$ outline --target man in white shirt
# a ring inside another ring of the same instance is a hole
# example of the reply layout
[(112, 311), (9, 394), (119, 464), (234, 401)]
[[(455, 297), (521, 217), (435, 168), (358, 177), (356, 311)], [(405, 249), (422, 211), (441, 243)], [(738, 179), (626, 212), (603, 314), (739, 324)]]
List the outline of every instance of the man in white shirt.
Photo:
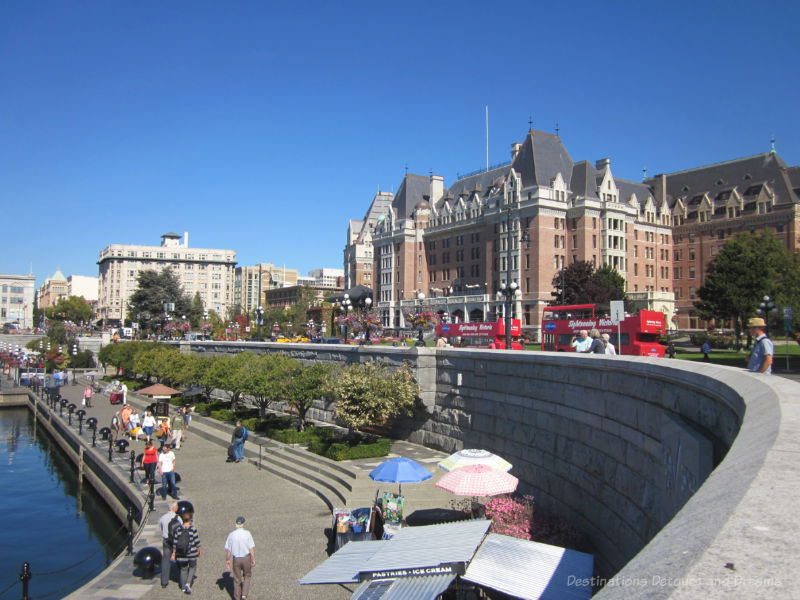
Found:
[(234, 600), (246, 600), (249, 591), (252, 567), (255, 566), (255, 557), (254, 542), (252, 536), (248, 530), (244, 529), (245, 518), (240, 516), (235, 519), (236, 529), (229, 534), (225, 542), (226, 558), (226, 566), (230, 571), (234, 581)]
[(573, 337), (571, 344), (575, 351), (580, 353), (584, 353), (588, 352), (591, 345), (593, 341), (589, 336), (587, 330), (581, 330), (578, 336)]
[(176, 463), (176, 456), (166, 444), (161, 447), (162, 451), (159, 455), (158, 460), (158, 470), (162, 480), (161, 493), (166, 500), (167, 493), (175, 499), (179, 499), (178, 492), (175, 482), (175, 475), (174, 471)]

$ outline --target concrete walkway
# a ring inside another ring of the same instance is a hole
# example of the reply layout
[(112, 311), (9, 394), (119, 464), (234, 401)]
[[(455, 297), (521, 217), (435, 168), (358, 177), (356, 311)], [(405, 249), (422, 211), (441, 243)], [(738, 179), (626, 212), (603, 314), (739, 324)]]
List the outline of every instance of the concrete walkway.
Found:
[[(192, 596), (204, 599), (232, 598), (232, 580), (225, 570), (224, 543), (237, 515), (243, 515), (256, 543), (256, 563), (249, 598), (288, 599), (349, 598), (356, 586), (300, 586), (296, 581), (328, 557), (328, 538), (325, 530), (331, 526), (330, 510), (317, 496), (246, 461), (238, 464), (226, 462), (226, 449), (219, 440), (206, 439), (217, 427), (202, 424), (205, 419), (196, 417), (177, 456), (177, 471), (181, 474), (180, 497), (195, 504), (195, 519), (204, 553), (200, 559)], [(174, 598), (180, 594), (176, 576), (167, 588), (162, 589), (158, 579), (143, 580), (135, 576), (132, 556), (121, 556), (102, 574), (73, 594), (71, 598), (112, 598), (119, 600), (130, 598)], [(405, 442), (395, 442), (392, 455), (410, 456), (426, 465), (435, 477), (421, 484), (403, 486), (403, 491), (407, 499), (406, 514), (418, 509), (448, 507), (451, 497), (433, 485), (442, 471), (435, 466), (446, 454)], [(383, 458), (341, 463), (358, 472), (357, 483), (347, 504), (351, 507), (370, 505), (377, 490), (397, 491), (397, 485), (369, 481), (368, 474)], [(136, 541), (134, 551), (147, 546), (161, 547), (157, 520), (167, 509), (167, 502), (157, 495), (153, 512), (148, 518), (141, 537)], [(107, 426), (120, 405), (110, 405), (107, 394), (96, 394), (87, 415), (98, 418), (99, 427)], [(132, 443), (126, 454), (114, 454), (114, 463), (127, 480), (131, 448), (139, 454), (145, 445), (141, 441)], [(79, 405), (84, 385), (68, 385), (61, 389), (63, 397)], [(151, 402), (129, 392), (129, 402), (139, 410)], [(96, 451), (107, 459), (107, 443), (98, 440)], [(140, 470), (136, 479), (144, 496), (146, 491)], [(91, 432), (84, 427), (83, 438), (91, 443)], [(246, 449), (258, 451), (258, 446), (248, 441)], [(204, 430), (202, 438), (191, 430)]]

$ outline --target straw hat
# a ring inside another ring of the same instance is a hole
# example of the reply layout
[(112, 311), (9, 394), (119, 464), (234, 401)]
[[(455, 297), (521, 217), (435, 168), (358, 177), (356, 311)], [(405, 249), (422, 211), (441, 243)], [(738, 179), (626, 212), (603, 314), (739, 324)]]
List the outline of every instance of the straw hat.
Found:
[(763, 328), (767, 326), (763, 318), (758, 317), (754, 317), (749, 319), (747, 323), (747, 328), (755, 327), (759, 327)]

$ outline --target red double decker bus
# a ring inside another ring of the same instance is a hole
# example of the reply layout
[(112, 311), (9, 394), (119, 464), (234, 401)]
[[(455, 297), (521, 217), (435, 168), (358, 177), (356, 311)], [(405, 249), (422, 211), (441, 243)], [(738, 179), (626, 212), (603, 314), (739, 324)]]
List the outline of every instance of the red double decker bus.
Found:
[[(613, 323), (609, 316), (599, 316), (595, 315), (596, 305), (592, 304), (553, 306), (544, 308), (542, 323), (542, 350), (574, 352), (571, 341), (582, 330), (597, 329), (601, 334), (606, 332), (620, 355), (663, 357), (666, 347), (658, 342), (659, 336), (667, 332), (663, 312), (643, 310), (634, 315), (627, 316), (621, 322), (619, 327)], [(618, 333), (621, 333), (621, 344), (619, 339)]]
[[(452, 344), (460, 347), (489, 348), (491, 343), (494, 342), (496, 349), (505, 349), (505, 332), (504, 319), (494, 322), (454, 323), (443, 323), (437, 326), (435, 335), (447, 337)], [(519, 339), (521, 332), (521, 324), (519, 319), (511, 319), (511, 334), (512, 338), (511, 349), (522, 350), (522, 345)], [(459, 344), (454, 342), (454, 338), (460, 338)]]

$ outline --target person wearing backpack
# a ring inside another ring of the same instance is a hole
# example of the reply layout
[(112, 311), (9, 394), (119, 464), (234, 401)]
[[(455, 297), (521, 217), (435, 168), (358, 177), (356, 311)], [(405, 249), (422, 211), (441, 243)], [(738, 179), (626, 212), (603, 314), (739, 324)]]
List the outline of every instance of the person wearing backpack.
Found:
[(203, 554), (197, 530), (192, 523), (193, 515), (192, 511), (185, 511), (181, 516), (182, 522), (179, 527), (174, 527), (172, 531), (172, 557), (179, 569), (179, 584), (182, 591), (186, 594), (191, 594), (191, 586), (193, 582), (197, 565), (197, 559)]
[(171, 564), (170, 558), (172, 554), (172, 537), (174, 528), (181, 525), (182, 521), (177, 513), (178, 509), (178, 501), (170, 501), (168, 512), (161, 516), (159, 521), (162, 537), (162, 553), (161, 576), (161, 585), (163, 589), (168, 586), (170, 578)]
[(234, 457), (234, 462), (238, 463), (243, 460), (243, 450), (244, 442), (249, 438), (249, 433), (245, 427), (237, 419), (232, 437), (232, 441)]

